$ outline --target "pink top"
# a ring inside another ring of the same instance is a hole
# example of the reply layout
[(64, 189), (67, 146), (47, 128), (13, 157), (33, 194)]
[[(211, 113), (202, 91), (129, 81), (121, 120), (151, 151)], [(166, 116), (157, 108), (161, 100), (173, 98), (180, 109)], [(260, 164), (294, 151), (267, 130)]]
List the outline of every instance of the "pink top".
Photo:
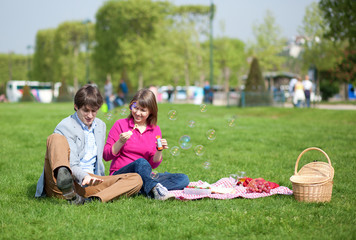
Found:
[(112, 160), (110, 168), (110, 176), (116, 171), (134, 161), (140, 158), (146, 159), (151, 165), (152, 169), (157, 168), (160, 164), (162, 160), (158, 162), (153, 162), (153, 157), (156, 152), (156, 137), (157, 135), (161, 136), (161, 129), (157, 126), (147, 125), (146, 130), (141, 134), (139, 130), (137, 129), (134, 130), (132, 135), (122, 147), (117, 155), (113, 155), (112, 150), (112, 146), (120, 137), (120, 133), (128, 131), (134, 129), (134, 122), (133, 118), (129, 119), (125, 118), (126, 119), (120, 119), (115, 122), (108, 135), (107, 141), (104, 148), (103, 156), (104, 160), (108, 161)]

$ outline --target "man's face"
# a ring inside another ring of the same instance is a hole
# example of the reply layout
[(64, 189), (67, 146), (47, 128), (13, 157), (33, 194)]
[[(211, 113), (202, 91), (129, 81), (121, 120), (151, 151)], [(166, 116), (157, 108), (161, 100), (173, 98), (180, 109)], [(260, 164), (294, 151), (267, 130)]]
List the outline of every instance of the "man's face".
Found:
[(80, 120), (89, 128), (90, 128), (97, 114), (98, 109), (93, 109), (89, 106), (82, 106), (79, 110), (75, 104), (75, 109), (77, 110), (77, 114)]

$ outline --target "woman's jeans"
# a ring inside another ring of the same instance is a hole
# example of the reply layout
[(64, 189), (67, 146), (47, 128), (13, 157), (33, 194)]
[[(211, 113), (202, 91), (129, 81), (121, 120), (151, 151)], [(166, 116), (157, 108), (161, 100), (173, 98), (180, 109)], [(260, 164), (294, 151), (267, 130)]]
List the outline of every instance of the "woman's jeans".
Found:
[(189, 179), (187, 175), (178, 173), (174, 174), (168, 172), (162, 173), (158, 173), (158, 177), (154, 179), (151, 178), (151, 174), (152, 170), (151, 166), (146, 159), (141, 158), (125, 166), (113, 173), (113, 175), (121, 174), (126, 173), (138, 173), (141, 177), (143, 181), (143, 185), (140, 191), (140, 193), (146, 196), (152, 196), (151, 192), (152, 188), (156, 186), (158, 182), (169, 190), (181, 190), (189, 184)]

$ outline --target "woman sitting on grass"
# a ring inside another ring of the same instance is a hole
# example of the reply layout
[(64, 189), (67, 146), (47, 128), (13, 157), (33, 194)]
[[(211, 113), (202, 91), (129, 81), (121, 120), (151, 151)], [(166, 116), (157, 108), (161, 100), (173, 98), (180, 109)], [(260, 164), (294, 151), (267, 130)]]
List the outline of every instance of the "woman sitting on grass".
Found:
[(151, 178), (152, 169), (156, 168), (162, 163), (162, 150), (167, 149), (168, 145), (166, 139), (161, 139), (162, 148), (157, 148), (157, 136), (161, 137), (161, 132), (160, 128), (157, 124), (157, 115), (158, 109), (155, 96), (153, 92), (147, 89), (142, 89), (136, 93), (130, 103), (130, 115), (126, 118), (117, 120), (109, 132), (103, 155), (104, 160), (108, 161), (112, 160), (110, 168), (110, 175), (129, 173), (137, 173), (141, 176), (143, 183), (140, 193), (156, 199), (163, 200), (174, 197), (167, 191), (172, 190), (181, 190), (189, 184), (189, 179), (185, 174), (159, 173), (156, 178)]

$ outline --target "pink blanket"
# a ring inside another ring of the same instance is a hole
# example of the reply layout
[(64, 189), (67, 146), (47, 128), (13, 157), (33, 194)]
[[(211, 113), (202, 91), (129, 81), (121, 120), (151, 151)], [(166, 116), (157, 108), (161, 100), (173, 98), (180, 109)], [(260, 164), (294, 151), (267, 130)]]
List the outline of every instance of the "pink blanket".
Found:
[[(246, 193), (246, 187), (240, 186), (234, 186), (234, 180), (231, 178), (223, 178), (210, 186), (226, 188), (233, 188), (232, 193), (218, 194), (195, 195), (193, 194), (185, 194), (183, 190), (169, 191), (175, 195), (176, 199), (183, 200), (190, 200), (206, 198), (206, 197), (216, 199), (231, 199), (239, 197), (252, 199), (255, 198), (265, 197), (277, 194), (288, 195), (292, 195), (293, 191), (286, 187), (280, 186), (274, 189), (271, 189), (270, 193)], [(198, 186), (204, 184), (204, 182), (200, 180), (197, 182), (190, 182), (189, 186)]]

